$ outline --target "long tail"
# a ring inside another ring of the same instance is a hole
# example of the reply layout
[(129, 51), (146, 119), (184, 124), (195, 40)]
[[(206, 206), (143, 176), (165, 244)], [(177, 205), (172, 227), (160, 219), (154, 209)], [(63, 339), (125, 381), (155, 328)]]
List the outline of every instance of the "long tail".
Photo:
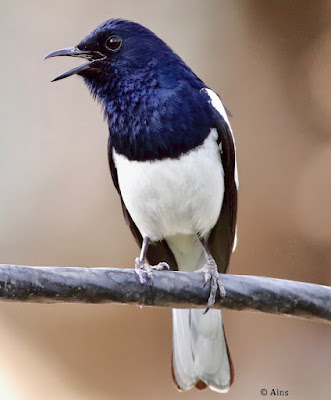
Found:
[(227, 347), (223, 326), (221, 314), (220, 310), (209, 310), (208, 314), (203, 314), (203, 310), (199, 309), (173, 309), (173, 378), (179, 390), (187, 390), (195, 386), (199, 389), (204, 389), (207, 385), (213, 390), (219, 392), (227, 392), (232, 384), (233, 378), (233, 370)]
[[(173, 309), (173, 347), (172, 370), (175, 383), (179, 390), (187, 390), (195, 386), (199, 389), (203, 389), (208, 386), (213, 390), (219, 392), (227, 392), (232, 384), (234, 375), (233, 368), (227, 345), (223, 327), (221, 312), (218, 310), (209, 310), (205, 315), (203, 309)], [(205, 261), (201, 245), (194, 239), (184, 239), (178, 237), (168, 242), (176, 258), (178, 264), (179, 270), (191, 271), (202, 266)]]

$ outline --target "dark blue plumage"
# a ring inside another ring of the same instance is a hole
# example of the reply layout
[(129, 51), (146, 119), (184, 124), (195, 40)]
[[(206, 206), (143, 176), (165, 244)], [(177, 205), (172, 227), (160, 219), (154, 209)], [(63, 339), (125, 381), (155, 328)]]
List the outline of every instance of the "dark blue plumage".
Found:
[[(225, 293), (218, 272), (226, 273), (234, 244), (236, 228), (237, 188), (235, 145), (229, 121), (221, 101), (164, 42), (148, 29), (136, 23), (119, 19), (106, 21), (74, 47), (53, 52), (45, 57), (70, 56), (85, 58), (88, 62), (60, 75), (57, 80), (76, 74), (83, 77), (93, 96), (102, 103), (109, 130), (108, 153), (109, 166), (114, 185), (120, 196), (124, 217), (141, 249), (140, 255), (134, 262), (139, 281), (146, 284), (146, 275), (150, 278), (154, 270), (166, 268), (177, 270), (203, 272), (205, 281), (211, 281), (211, 288), (206, 311), (214, 304), (218, 288), (222, 297)], [(173, 376), (178, 389), (185, 390), (195, 386), (200, 390), (208, 386), (213, 390), (227, 392), (233, 380), (233, 370), (224, 334), (221, 313), (213, 309), (204, 315), (199, 309), (173, 310)]]
[(96, 49), (95, 43), (103, 43), (111, 35), (117, 35), (123, 38), (123, 44), (119, 52), (107, 59), (99, 62), (108, 74), (98, 74), (95, 69), (84, 71), (83, 76), (93, 95), (102, 102), (108, 123), (111, 143), (117, 152), (124, 155), (131, 160), (152, 160), (168, 158), (177, 158), (181, 155), (201, 144), (210, 132), (210, 128), (215, 125), (213, 115), (207, 100), (199, 90), (206, 86), (167, 45), (152, 32), (136, 23), (120, 20), (111, 20), (104, 23), (84, 39), (77, 47), (84, 50)]

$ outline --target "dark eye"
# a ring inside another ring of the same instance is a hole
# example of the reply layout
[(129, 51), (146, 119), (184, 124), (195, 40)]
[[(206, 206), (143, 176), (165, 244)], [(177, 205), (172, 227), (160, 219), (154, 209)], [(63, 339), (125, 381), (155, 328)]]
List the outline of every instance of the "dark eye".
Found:
[(114, 52), (116, 52), (121, 48), (122, 42), (122, 38), (116, 35), (110, 37), (106, 40), (105, 45), (108, 49)]

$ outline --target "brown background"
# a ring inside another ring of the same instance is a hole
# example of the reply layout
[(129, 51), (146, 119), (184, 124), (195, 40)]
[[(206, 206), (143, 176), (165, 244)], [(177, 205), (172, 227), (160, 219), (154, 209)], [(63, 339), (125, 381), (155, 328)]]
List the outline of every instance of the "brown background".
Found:
[[(319, 0), (275, 1), (251, 0), (174, 0), (158, 1), (140, 0), (48, 1), (2, 0), (0, 7), (1, 88), (0, 127), (0, 262), (30, 265), (95, 266), (132, 267), (138, 251), (122, 218), (119, 201), (109, 175), (106, 154), (107, 129), (98, 105), (92, 101), (81, 79), (74, 77), (55, 84), (49, 83), (52, 78), (77, 64), (76, 60), (62, 58), (43, 63), (41, 58), (49, 51), (74, 45), (98, 24), (111, 17), (122, 17), (140, 22), (153, 30), (172, 46), (205, 82), (220, 94), (233, 115), (231, 120), (237, 143), (240, 181), (238, 247), (231, 264), (231, 273), (261, 275), (326, 284), (330, 283), (330, 227), (331, 101), (330, 88), (331, 54), (331, 2)], [(225, 312), (225, 326), (236, 369), (236, 380), (229, 394), (222, 396), (209, 391), (177, 394), (170, 377), (171, 337), (170, 311), (117, 305), (38, 305), (0, 303), (0, 400), (52, 399), (213, 399), (217, 398), (255, 400), (260, 399), (260, 388), (288, 390), (290, 400), (330, 399), (330, 327), (325, 324), (246, 312)]]

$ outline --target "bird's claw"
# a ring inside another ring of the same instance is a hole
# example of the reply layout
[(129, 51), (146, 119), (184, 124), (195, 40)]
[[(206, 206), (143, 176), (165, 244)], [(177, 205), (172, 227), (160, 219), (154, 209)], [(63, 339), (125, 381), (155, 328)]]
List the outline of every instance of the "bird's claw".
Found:
[[(137, 274), (141, 283), (142, 284), (144, 284), (148, 281), (146, 280), (151, 278), (152, 278), (153, 272), (156, 271), (166, 270), (170, 270), (170, 269), (169, 265), (165, 262), (161, 262), (156, 265), (151, 265), (145, 262), (144, 262), (138, 258), (136, 258), (135, 263), (135, 271)], [(147, 278), (147, 279), (146, 279), (145, 274), (146, 272)]]
[(205, 282), (204, 287), (210, 281), (210, 294), (208, 300), (206, 310), (203, 312), (206, 313), (214, 305), (218, 288), (219, 288), (221, 297), (224, 298), (226, 294), (225, 289), (222, 283), (218, 273), (217, 266), (215, 262), (209, 262), (201, 268), (194, 272), (200, 273), (204, 273)]

